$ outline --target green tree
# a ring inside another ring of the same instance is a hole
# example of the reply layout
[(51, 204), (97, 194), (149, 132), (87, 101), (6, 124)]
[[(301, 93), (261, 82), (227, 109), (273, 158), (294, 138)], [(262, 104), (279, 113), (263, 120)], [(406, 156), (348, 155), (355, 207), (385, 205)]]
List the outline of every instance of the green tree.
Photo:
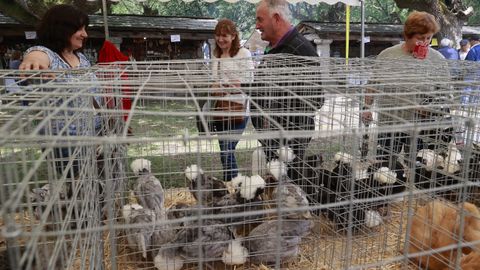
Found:
[(452, 40), (460, 40), (462, 36), (462, 27), (473, 14), (474, 8), (471, 6), (467, 7), (467, 1), (461, 0), (394, 0), (398, 7), (408, 9), (428, 12), (436, 17), (441, 27), (440, 31), (437, 35), (438, 38), (447, 37)]
[[(379, 23), (402, 23), (411, 10), (422, 10), (432, 13), (439, 19), (442, 29), (440, 36), (445, 36), (456, 39), (461, 36), (460, 29), (465, 22), (471, 25), (480, 24), (480, 0), (365, 0), (366, 22)], [(149, 0), (142, 2), (135, 0), (121, 0), (117, 2), (107, 1), (108, 14), (131, 14), (155, 16), (181, 16), (223, 18), (228, 18), (236, 22), (245, 39), (255, 29), (255, 4), (244, 1), (240, 1), (234, 4), (223, 1), (209, 3), (198, 0), (186, 3), (181, 0), (172, 0), (168, 2), (163, 2), (156, 0)], [(90, 14), (95, 13), (101, 13), (101, 0), (94, 1), (82, 0), (1, 0), (0, 5), (0, 10), (7, 15), (14, 17), (22, 21), (31, 23), (40, 18), (50, 6), (61, 3), (66, 3), (76, 5)], [(290, 6), (294, 24), (304, 20), (339, 22), (345, 22), (345, 5), (340, 3), (329, 5), (322, 3), (311, 5), (303, 2)], [(360, 7), (351, 7), (351, 21), (360, 22)], [(466, 15), (461, 12), (466, 10), (471, 6), (473, 11)]]
[(480, 25), (480, 1), (476, 0), (466, 0), (464, 1), (465, 6), (469, 6), (473, 7), (473, 15), (469, 17), (468, 24), (471, 25)]
[(51, 6), (59, 4), (69, 4), (74, 5), (81, 9), (90, 14), (99, 10), (101, 6), (101, 2), (99, 1), (77, 0), (14, 0), (15, 4), (31, 15), (35, 18), (39, 19)]

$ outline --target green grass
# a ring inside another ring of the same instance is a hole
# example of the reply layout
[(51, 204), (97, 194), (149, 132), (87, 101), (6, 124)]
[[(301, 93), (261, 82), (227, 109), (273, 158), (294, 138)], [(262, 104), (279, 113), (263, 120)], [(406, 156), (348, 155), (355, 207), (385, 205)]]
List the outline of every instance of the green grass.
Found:
[[(184, 134), (185, 130), (188, 130), (190, 134), (194, 134), (198, 132), (196, 126), (196, 120), (194, 115), (185, 117), (169, 115), (169, 112), (192, 112), (196, 110), (192, 103), (189, 103), (177, 101), (166, 101), (160, 102), (150, 102), (143, 107), (138, 107), (137, 112), (132, 119), (131, 126), (136, 136), (143, 136), (156, 138), (159, 137), (180, 135)], [(143, 112), (147, 112), (149, 114), (141, 113)]]
[[(161, 101), (142, 104), (137, 108), (131, 123), (135, 138), (145, 137), (155, 140), (154, 142), (130, 144), (125, 158), (128, 165), (134, 158), (148, 158), (152, 163), (152, 171), (161, 181), (165, 188), (185, 187), (187, 184), (183, 173), (186, 167), (192, 164), (200, 164), (205, 171), (218, 178), (223, 179), (222, 167), (220, 160), (220, 151), (217, 139), (205, 140), (196, 140), (195, 136), (198, 132), (194, 115), (183, 117), (169, 115), (169, 112), (189, 111), (193, 112), (194, 108), (192, 103), (176, 101)], [(20, 149), (14, 150), (2, 148), (0, 154), (0, 161), (3, 175), (8, 178), (10, 183), (19, 181), (25, 177), (25, 172), (29, 170), (40, 157), (41, 153), (40, 149), (29, 149), (24, 151), (25, 159), (29, 161), (23, 165)], [(251, 154), (256, 145), (256, 141), (242, 141), (237, 146), (236, 154), (238, 166), (243, 172), (248, 174), (251, 167)], [(319, 148), (326, 151), (324, 153), (334, 153), (343, 149), (341, 142), (334, 143), (330, 140), (320, 139), (311, 143), (307, 150), (307, 154), (316, 154)], [(48, 174), (47, 161), (44, 161), (35, 172), (30, 182), (48, 182)], [(186, 141), (182, 138), (186, 131), (193, 137)], [(127, 174), (133, 182), (134, 180), (133, 174), (127, 165)], [(253, 129), (251, 122), (244, 133), (251, 133)], [(153, 116), (141, 112), (154, 112)], [(331, 157), (323, 157), (328, 159)]]

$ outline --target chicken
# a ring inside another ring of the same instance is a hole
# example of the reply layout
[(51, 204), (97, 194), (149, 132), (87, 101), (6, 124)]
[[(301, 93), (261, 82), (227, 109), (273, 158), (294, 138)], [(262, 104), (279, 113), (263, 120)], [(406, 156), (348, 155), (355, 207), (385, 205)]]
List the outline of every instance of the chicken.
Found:
[(437, 175), (441, 176), (439, 167), (444, 165), (444, 157), (433, 150), (427, 149), (421, 149), (417, 154), (416, 158), (415, 173), (415, 177), (414, 181), (417, 188), (422, 189), (428, 189), (436, 187), (436, 183)]
[(180, 256), (186, 259), (193, 259), (198, 260), (198, 258), (205, 258), (205, 260), (210, 261), (221, 260), (229, 245), (229, 242), (234, 238), (232, 233), (225, 224), (220, 221), (207, 219), (207, 220), (196, 221), (191, 223), (188, 227), (185, 227), (178, 232), (172, 243), (179, 246), (175, 252), (176, 256)]
[[(67, 202), (65, 201), (67, 196), (67, 192), (59, 186), (56, 186), (52, 191), (50, 184), (46, 184), (41, 187), (32, 189), (30, 196), (30, 201), (38, 205), (34, 207), (34, 215), (36, 219), (40, 220), (44, 212), (47, 211), (47, 207), (48, 203), (52, 200), (56, 200), (52, 205), (46, 220), (47, 222), (60, 224), (59, 218), (63, 220), (67, 217)], [(48, 224), (47, 227), (49, 229), (60, 229), (54, 227), (54, 224)], [(72, 223), (70, 224), (71, 228), (75, 228), (76, 224), (72, 216)], [(54, 194), (58, 194), (56, 199)], [(57, 211), (58, 216), (54, 215)]]
[(177, 249), (169, 247), (168, 248), (162, 249), (159, 252), (154, 258), (154, 266), (155, 266), (157, 270), (178, 270), (182, 269), (183, 265), (184, 265), (185, 261), (177, 252)]
[(442, 166), (441, 167), (445, 174), (454, 174), (458, 173), (461, 169), (461, 165), (463, 162), (463, 157), (459, 150), (454, 143), (449, 143), (447, 151), (444, 154), (444, 162)]
[[(460, 266), (462, 270), (479, 270), (480, 268), (480, 252), (471, 252), (471, 253), (461, 259)], [(443, 270), (448, 270), (451, 268), (447, 268)]]
[(347, 153), (341, 152), (335, 153), (334, 159), (336, 163), (336, 167), (332, 171), (343, 178), (348, 178), (358, 180), (364, 179), (368, 178), (367, 170), (362, 169), (358, 159)]
[[(265, 189), (266, 184), (262, 177), (255, 175), (251, 177), (240, 175), (231, 180), (236, 188), (235, 193), (228, 194), (224, 196), (214, 204), (214, 210), (216, 214), (221, 214), (226, 215), (219, 220), (225, 223), (233, 223), (242, 222), (237, 226), (242, 226), (249, 222), (262, 219), (265, 214), (251, 214), (248, 212), (263, 210), (264, 205), (261, 196)], [(238, 216), (233, 216), (234, 213), (244, 213), (244, 215)]]
[[(351, 201), (351, 197), (347, 196), (340, 196), (331, 191), (327, 191), (321, 188), (317, 196), (321, 197), (323, 204), (336, 203), (344, 203), (341, 205), (328, 207), (322, 210), (330, 220), (334, 222), (336, 228), (341, 231), (347, 230), (350, 225), (354, 232), (364, 227), (371, 228), (377, 227), (383, 223), (383, 219), (380, 213), (372, 208), (371, 204), (367, 203), (355, 204)], [(350, 220), (350, 212), (352, 216), (351, 222)]]
[(151, 162), (145, 159), (135, 159), (131, 164), (131, 168), (134, 173), (138, 178), (134, 190), (135, 195), (136, 195), (140, 205), (146, 208), (153, 210), (158, 218), (160, 219), (165, 217), (164, 196), (164, 191), (162, 186), (160, 182), (151, 172)]
[(267, 174), (273, 175), (273, 176), (276, 181), (280, 181), (280, 177), (286, 177), (287, 175), (288, 166), (287, 164), (293, 161), (296, 157), (292, 149), (286, 146), (284, 146), (277, 150), (276, 153), (278, 157), (278, 159), (273, 159), (269, 161), (266, 165), (266, 170)]
[[(189, 205), (182, 203), (177, 203), (168, 209), (167, 214), (169, 220), (177, 219), (181, 219), (187, 217), (197, 216), (204, 215), (209, 215), (214, 213), (214, 208), (210, 208), (204, 207), (200, 205)], [(180, 228), (190, 223), (188, 222), (178, 222), (180, 223), (171, 224), (174, 226), (178, 228)]]
[(250, 255), (249, 261), (258, 264), (262, 263), (267, 264), (275, 263), (277, 258), (277, 253), (281, 262), (283, 262), (295, 258), (299, 252), (299, 244), (301, 243), (301, 239), (308, 234), (312, 226), (312, 222), (309, 220), (272, 220), (264, 222), (251, 231), (249, 235), (243, 241), (243, 245), (247, 248)]
[(362, 180), (364, 185), (361, 190), (357, 197), (362, 198), (372, 198), (382, 196), (386, 196), (403, 192), (406, 188), (407, 177), (406, 172), (402, 164), (395, 159), (393, 159), (391, 164), (389, 164), (389, 161), (378, 162), (369, 166), (367, 169), (367, 173), (370, 178)]
[(469, 171), (468, 176), (470, 181), (472, 181), (476, 182), (480, 180), (480, 144), (473, 143), (473, 147), (471, 155), (469, 162)]
[[(369, 182), (370, 173), (354, 160), (352, 156), (346, 153), (339, 152), (335, 156), (335, 166), (332, 171), (324, 169), (318, 170), (316, 179), (314, 184), (317, 186), (315, 194), (309, 196), (312, 204), (326, 204), (339, 203), (343, 202), (343, 205), (333, 206), (322, 209), (322, 211), (328, 218), (334, 222), (337, 229), (342, 230), (348, 228), (351, 224), (354, 231), (364, 227), (372, 228), (380, 225), (383, 221), (379, 212), (374, 209), (374, 203), (361, 203), (353, 205), (351, 201), (355, 199), (364, 199), (366, 196), (379, 195), (372, 192), (371, 188), (365, 184)], [(350, 222), (350, 212), (352, 220)], [(317, 210), (315, 214), (319, 214)], [(353, 189), (353, 197), (352, 194), (352, 187)]]
[(308, 200), (312, 202), (312, 205), (316, 203), (317, 196), (320, 187), (319, 184), (320, 175), (322, 170), (321, 167), (323, 163), (323, 157), (320, 155), (312, 155), (306, 157), (303, 166), (303, 175), (302, 179), (303, 183), (301, 183), (301, 187), (307, 195)]
[[(418, 189), (428, 189), (458, 184), (460, 181), (463, 158), (456, 146), (449, 143), (447, 151), (439, 151), (439, 153), (428, 149), (423, 149), (418, 152), (417, 157), (417, 161), (415, 171), (415, 184)], [(462, 190), (457, 188), (458, 189), (450, 189), (446, 191), (440, 191), (436, 193), (437, 196), (441, 196), (452, 201), (457, 201)]]
[[(409, 254), (433, 250), (464, 242), (480, 241), (480, 211), (474, 204), (467, 203), (457, 206), (442, 200), (435, 200), (422, 207), (418, 208), (413, 218), (410, 232), (410, 241), (408, 244)], [(442, 270), (448, 267), (449, 263), (453, 265), (457, 256), (457, 247), (441, 252), (437, 252), (431, 255), (425, 255), (412, 258), (416, 264), (426, 268), (430, 270)], [(463, 239), (459, 239), (461, 219), (461, 211), (465, 211), (464, 216)], [(466, 247), (461, 251), (466, 254), (472, 252), (471, 248)], [(480, 250), (480, 244), (473, 245), (477, 251)]]
[(179, 202), (174, 205), (171, 206), (167, 211), (167, 218), (171, 220), (172, 219), (178, 219), (182, 218), (186, 216), (190, 216), (189, 213), (191, 207), (193, 207), (189, 205), (184, 203)]
[(210, 205), (214, 203), (219, 200), (228, 193), (227, 188), (224, 182), (213, 177), (205, 175), (202, 169), (198, 165), (194, 164), (185, 169), (185, 173), (186, 177), (190, 182), (190, 191), (196, 200), (202, 205)]
[(244, 264), (247, 260), (249, 256), (248, 250), (243, 246), (241, 241), (237, 239), (232, 239), (234, 240), (231, 240), (227, 248), (224, 252), (222, 258), (222, 262), (226, 264), (227, 265), (237, 265)]
[(285, 217), (289, 219), (306, 219), (311, 218), (311, 214), (309, 210), (298, 210), (298, 208), (307, 207), (309, 206), (309, 202), (305, 193), (300, 187), (290, 182), (279, 185), (275, 188), (273, 192), (274, 203), (278, 203), (278, 207), (283, 210), (288, 209), (292, 209), (285, 213)]
[(246, 202), (249, 201), (256, 199), (265, 191), (266, 182), (265, 181), (261, 176), (257, 175), (252, 175), (251, 177), (239, 175), (241, 176), (238, 176), (242, 178), (238, 184), (238, 199)]
[(282, 180), (286, 180), (288, 179), (287, 172), (288, 170), (287, 165), (285, 162), (278, 160), (273, 160), (267, 163), (267, 172), (271, 175), (272, 175), (275, 181), (278, 182)]
[(156, 220), (156, 216), (154, 211), (149, 209), (144, 208), (138, 204), (128, 204), (123, 206), (122, 215), (126, 224), (144, 224), (133, 228), (126, 229), (126, 234), (128, 243), (130, 247), (137, 251), (141, 252), (143, 258), (147, 258), (147, 251), (151, 248), (152, 238), (155, 230), (154, 225), (154, 221)]
[(296, 156), (291, 148), (287, 146), (283, 146), (277, 150), (278, 160), (279, 160), (286, 163), (292, 162), (296, 157)]
[[(440, 171), (435, 182), (437, 187), (443, 186), (447, 186), (456, 185), (461, 183), (462, 173), (463, 158), (460, 152), (454, 144), (449, 144), (448, 150), (444, 155), (444, 163), (438, 167)], [(463, 191), (463, 187), (458, 188), (450, 188), (449, 190), (440, 192), (438, 194), (443, 197), (449, 200), (454, 202), (458, 201)]]
[(304, 166), (303, 176), (311, 182), (313, 183), (314, 181), (318, 176), (318, 172), (320, 168), (323, 163), (323, 157), (319, 154), (314, 154), (316, 155), (312, 155), (305, 157)]

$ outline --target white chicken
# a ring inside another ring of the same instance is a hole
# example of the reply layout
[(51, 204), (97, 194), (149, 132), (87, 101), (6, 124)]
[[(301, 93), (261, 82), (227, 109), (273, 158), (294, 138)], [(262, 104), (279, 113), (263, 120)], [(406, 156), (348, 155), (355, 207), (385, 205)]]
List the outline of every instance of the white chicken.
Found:
[[(266, 184), (264, 179), (260, 176), (256, 175), (250, 177), (242, 175), (240, 175), (231, 180), (236, 188), (235, 193), (228, 194), (224, 196), (214, 204), (214, 210), (216, 214), (223, 214), (224, 218), (220, 219), (223, 223), (243, 222), (240, 224), (245, 224), (252, 221), (259, 220), (265, 216), (262, 214), (251, 214), (247, 212), (263, 210), (263, 202), (261, 196), (264, 193)], [(235, 213), (245, 213), (241, 216), (228, 215)]]
[(222, 260), (226, 265), (240, 265), (246, 263), (247, 260), (249, 255), (248, 249), (243, 246), (241, 241), (238, 239), (235, 239), (231, 240), (227, 248), (223, 253)]
[(458, 173), (461, 169), (461, 165), (463, 162), (463, 157), (460, 151), (456, 146), (454, 143), (449, 143), (447, 151), (445, 153), (444, 162), (441, 167), (441, 168), (445, 174), (450, 175)]
[(420, 189), (428, 189), (436, 186), (436, 177), (440, 172), (439, 166), (440, 167), (444, 165), (444, 157), (433, 150), (427, 149), (423, 149), (418, 152), (416, 157), (415, 174), (415, 186)]
[(155, 266), (157, 270), (178, 270), (182, 269), (183, 265), (184, 265), (185, 261), (182, 257), (177, 254), (177, 250), (174, 248), (164, 248), (166, 249), (161, 249), (158, 254), (154, 257), (154, 266)]

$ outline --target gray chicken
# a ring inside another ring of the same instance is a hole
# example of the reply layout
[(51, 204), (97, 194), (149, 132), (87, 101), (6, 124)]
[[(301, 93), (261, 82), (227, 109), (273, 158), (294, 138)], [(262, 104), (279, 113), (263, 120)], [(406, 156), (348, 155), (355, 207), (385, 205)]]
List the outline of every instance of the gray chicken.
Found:
[(167, 210), (167, 218), (170, 220), (174, 219), (178, 219), (182, 218), (186, 216), (190, 216), (190, 208), (193, 207), (189, 205), (184, 203), (179, 202), (172, 206)]
[[(214, 205), (214, 212), (217, 214), (222, 215), (222, 217), (218, 219), (225, 223), (241, 223), (234, 226), (242, 226), (248, 223), (256, 222), (254, 221), (258, 220), (262, 220), (265, 216), (265, 214), (251, 214), (250, 212), (262, 210), (264, 209), (264, 204), (260, 196), (248, 201), (238, 200), (238, 193), (226, 194), (219, 202)], [(243, 213), (241, 216), (231, 215), (236, 213)]]
[(138, 228), (126, 229), (127, 241), (131, 247), (141, 252), (143, 257), (146, 258), (148, 250), (156, 251), (165, 244), (173, 240), (176, 232), (170, 224), (162, 223), (167, 219), (158, 219), (158, 218), (153, 210), (147, 209), (138, 204), (126, 204), (121, 211), (126, 224), (149, 224)]
[(234, 238), (232, 233), (225, 224), (220, 221), (214, 220), (202, 220), (201, 225), (199, 221), (192, 222), (189, 227), (184, 228), (178, 232), (173, 243), (179, 245), (177, 253), (186, 259), (198, 260), (200, 258), (205, 258), (205, 260), (210, 261), (221, 260), (224, 253), (227, 249), (231, 240)]
[[(212, 214), (214, 213), (213, 208), (201, 207), (203, 206), (197, 205), (190, 205), (183, 203), (177, 203), (171, 207), (167, 210), (167, 216), (169, 220), (177, 219), (181, 219), (186, 217), (190, 217), (198, 215), (205, 215)], [(183, 222), (178, 225), (181, 226), (186, 226)]]
[(160, 182), (151, 172), (151, 162), (145, 159), (135, 159), (131, 164), (131, 168), (134, 173), (138, 177), (134, 192), (139, 202), (139, 204), (146, 208), (150, 209), (154, 211), (158, 219), (162, 219), (165, 217), (164, 196), (164, 191), (162, 186)]
[[(50, 184), (46, 184), (41, 187), (32, 189), (32, 192), (30, 196), (30, 199), (32, 203), (38, 203), (39, 205), (34, 208), (34, 214), (37, 219), (40, 219), (43, 212), (45, 211), (46, 205), (52, 198), (52, 194), (55, 191), (51, 191)], [(60, 190), (58, 195), (58, 199), (61, 200), (65, 200), (66, 198), (66, 193), (64, 190)], [(62, 207), (63, 213), (61, 214), (65, 214), (66, 210), (65, 207)]]
[(185, 173), (186, 177), (190, 182), (189, 188), (191, 193), (198, 202), (203, 205), (211, 205), (219, 200), (224, 196), (228, 194), (227, 188), (224, 182), (214, 177), (209, 176), (204, 174), (203, 170), (197, 165), (193, 164), (185, 169)]
[(295, 210), (302, 207), (309, 207), (309, 202), (306, 193), (298, 186), (290, 182), (286, 182), (274, 188), (272, 195), (274, 202), (272, 202), (282, 209), (289, 209), (289, 211), (285, 212), (285, 218), (290, 219), (307, 219), (311, 218), (311, 214), (309, 210)]
[(287, 219), (285, 220), (271, 220), (263, 223), (251, 231), (247, 238), (243, 241), (243, 245), (247, 248), (250, 255), (249, 260), (253, 263), (259, 264), (262, 263), (267, 265), (275, 263), (277, 259), (277, 253), (281, 262), (287, 261), (297, 256), (299, 252), (299, 245), (301, 242), (302, 237), (306, 236), (312, 227), (312, 222), (309, 220), (295, 220)]

